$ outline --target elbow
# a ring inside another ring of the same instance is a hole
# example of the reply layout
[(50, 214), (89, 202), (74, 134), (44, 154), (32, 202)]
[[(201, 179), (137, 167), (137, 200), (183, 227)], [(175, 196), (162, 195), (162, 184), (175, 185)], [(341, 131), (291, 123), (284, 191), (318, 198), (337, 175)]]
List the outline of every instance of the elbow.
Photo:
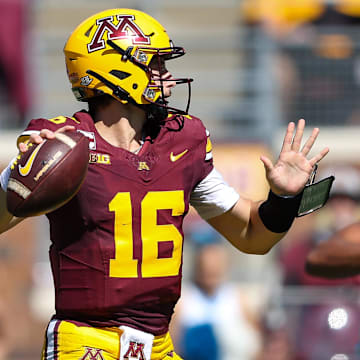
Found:
[(268, 254), (277, 243), (279, 239), (268, 239), (263, 236), (259, 237), (260, 236), (253, 237), (255, 236), (250, 236), (244, 239), (246, 240), (241, 241), (242, 244), (244, 249), (239, 249), (248, 254), (257, 255), (264, 255)]
[(3, 219), (0, 219), (0, 234), (4, 233), (16, 225), (24, 219), (25, 218), (21, 218), (13, 217), (13, 216), (9, 214), (9, 216)]
[(255, 253), (254, 251), (254, 254), (259, 255), (265, 255), (269, 253), (272, 248), (272, 247), (268, 248), (265, 248), (257, 249)]
[(245, 249), (239, 249), (246, 253), (252, 255), (265, 255), (269, 253), (272, 248), (273, 247), (249, 247)]
[(264, 249), (261, 249), (258, 253), (258, 255), (265, 255), (269, 253), (271, 251), (272, 247)]

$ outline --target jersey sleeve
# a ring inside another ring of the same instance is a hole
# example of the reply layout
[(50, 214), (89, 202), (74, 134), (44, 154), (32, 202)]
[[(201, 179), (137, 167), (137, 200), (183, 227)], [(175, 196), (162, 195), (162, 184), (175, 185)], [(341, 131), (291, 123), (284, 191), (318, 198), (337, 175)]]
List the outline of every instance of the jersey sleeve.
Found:
[(236, 204), (239, 198), (239, 194), (230, 186), (225, 181), (222, 176), (214, 167), (213, 160), (212, 143), (211, 143), (209, 131), (205, 128), (206, 134), (206, 143), (203, 161), (203, 174), (201, 180), (194, 188), (190, 196), (190, 203), (202, 218), (206, 220), (219, 215), (227, 211)]
[(214, 167), (211, 172), (195, 187), (190, 196), (190, 203), (196, 210), (201, 217), (206, 220), (224, 213), (229, 210), (235, 205), (239, 198), (239, 195), (234, 188), (233, 188), (226, 183), (221, 174)]
[(75, 126), (81, 122), (74, 117), (57, 116), (57, 117), (49, 119), (43, 118), (32, 119), (24, 130), (20, 135), (17, 140), (17, 144), (25, 141), (29, 138), (31, 134), (35, 133), (39, 133), (43, 129), (48, 129), (52, 131), (55, 131), (64, 126), (69, 125)]
[(206, 129), (205, 128), (206, 134), (206, 145), (205, 149), (204, 168), (204, 178), (212, 171), (214, 167), (213, 163), (212, 144), (210, 138), (210, 134), (208, 130)]

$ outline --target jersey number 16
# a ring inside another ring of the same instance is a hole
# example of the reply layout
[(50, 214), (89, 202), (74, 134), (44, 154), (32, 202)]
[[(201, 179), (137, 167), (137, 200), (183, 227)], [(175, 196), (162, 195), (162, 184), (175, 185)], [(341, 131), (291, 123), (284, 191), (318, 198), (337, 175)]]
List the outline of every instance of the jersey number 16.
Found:
[[(125, 192), (117, 193), (109, 204), (109, 211), (115, 213), (114, 233), (115, 247), (115, 258), (110, 260), (110, 268), (109, 273), (110, 277), (127, 278), (136, 278), (140, 276), (145, 278), (175, 276), (179, 274), (181, 263), (183, 236), (173, 224), (158, 225), (157, 220), (157, 210), (168, 209), (172, 211), (172, 216), (181, 216), (185, 211), (184, 194), (182, 190), (174, 191), (148, 192), (143, 199), (141, 203), (141, 226), (142, 260), (134, 259), (133, 238), (132, 209), (131, 197), (129, 192)], [(173, 241), (173, 249), (172, 256), (168, 258), (158, 258), (158, 243), (162, 241)], [(141, 266), (137, 267), (140, 260)]]

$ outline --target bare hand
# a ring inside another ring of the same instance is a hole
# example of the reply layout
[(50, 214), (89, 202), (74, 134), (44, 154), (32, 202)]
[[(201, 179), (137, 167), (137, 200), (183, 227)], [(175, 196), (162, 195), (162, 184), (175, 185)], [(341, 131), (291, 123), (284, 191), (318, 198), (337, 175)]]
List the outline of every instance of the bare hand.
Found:
[(319, 153), (310, 159), (306, 159), (319, 133), (319, 128), (314, 128), (311, 135), (301, 150), (301, 145), (305, 124), (305, 119), (299, 119), (295, 133), (295, 122), (290, 122), (287, 128), (282, 147), (278, 160), (274, 166), (269, 158), (261, 155), (261, 160), (264, 165), (268, 182), (272, 191), (279, 195), (294, 195), (302, 191), (310, 176), (316, 163), (323, 159), (329, 151), (329, 148), (325, 148)]
[(75, 127), (70, 125), (66, 125), (66, 126), (60, 128), (54, 132), (48, 129), (42, 129), (39, 134), (33, 133), (27, 141), (19, 143), (19, 149), (21, 153), (23, 153), (27, 151), (29, 146), (29, 143), (36, 144), (36, 145), (41, 143), (45, 139), (52, 139), (55, 137), (55, 133), (60, 132), (70, 131), (74, 131)]

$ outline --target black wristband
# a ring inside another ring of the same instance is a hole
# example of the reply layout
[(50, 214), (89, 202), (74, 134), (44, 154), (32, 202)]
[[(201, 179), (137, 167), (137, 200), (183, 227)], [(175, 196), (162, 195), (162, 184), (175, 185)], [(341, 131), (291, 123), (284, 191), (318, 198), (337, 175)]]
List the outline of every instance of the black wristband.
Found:
[(289, 230), (298, 212), (303, 193), (303, 191), (295, 196), (279, 196), (275, 194), (270, 190), (267, 200), (262, 203), (259, 208), (259, 215), (266, 228), (271, 231), (275, 233), (281, 233), (285, 232)]

